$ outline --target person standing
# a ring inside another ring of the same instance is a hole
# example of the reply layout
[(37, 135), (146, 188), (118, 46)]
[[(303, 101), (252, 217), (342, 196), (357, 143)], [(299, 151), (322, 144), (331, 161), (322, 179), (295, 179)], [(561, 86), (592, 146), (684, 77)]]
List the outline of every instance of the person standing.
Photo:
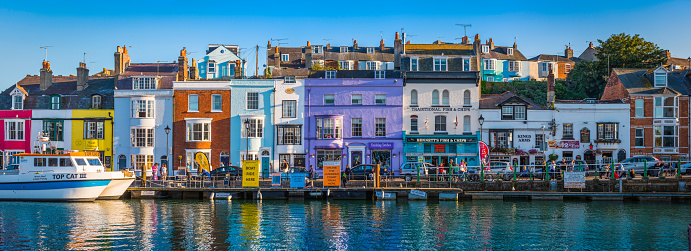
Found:
[(284, 159), (282, 163), (282, 167), (285, 173), (286, 171), (286, 174), (289, 170), (289, 166), (288, 162)]
[(349, 165), (346, 165), (345, 171), (344, 175), (345, 173), (345, 177), (346, 183), (347, 183), (351, 177), (352, 171)]
[(163, 181), (167, 180), (167, 166), (166, 164), (162, 164), (161, 168), (160, 172), (161, 170), (161, 176)]
[(309, 174), (308, 172), (309, 180), (310, 184), (309, 185), (310, 188), (313, 187), (313, 182), (315, 173), (314, 169), (312, 165), (310, 165)]
[(159, 180), (157, 179), (158, 173), (158, 167), (156, 162), (152, 167), (152, 180), (157, 181), (155, 180)]

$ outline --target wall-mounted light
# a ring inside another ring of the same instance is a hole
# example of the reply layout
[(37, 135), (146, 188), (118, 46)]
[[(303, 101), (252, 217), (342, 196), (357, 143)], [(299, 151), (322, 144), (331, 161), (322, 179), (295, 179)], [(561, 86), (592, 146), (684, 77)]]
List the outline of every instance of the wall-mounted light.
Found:
[(394, 159), (396, 156), (395, 152), (393, 155)]
[(314, 158), (315, 156), (315, 154), (312, 154), (311, 157)]
[(367, 154), (368, 159), (370, 156), (370, 154)]

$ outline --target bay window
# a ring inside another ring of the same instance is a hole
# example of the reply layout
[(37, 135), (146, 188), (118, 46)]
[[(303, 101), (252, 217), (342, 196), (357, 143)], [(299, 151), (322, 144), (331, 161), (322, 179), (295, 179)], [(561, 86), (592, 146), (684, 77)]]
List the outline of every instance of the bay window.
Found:
[[(250, 138), (262, 138), (263, 134), (264, 118), (247, 118), (242, 120), (242, 137), (245, 138), (249, 137)], [(245, 121), (249, 120), (249, 128), (250, 129), (246, 128)]]
[(654, 97), (654, 118), (674, 118), (678, 117), (678, 99), (675, 97)]
[(210, 120), (196, 120), (194, 121), (188, 121), (186, 124), (187, 130), (187, 141), (210, 141)]
[(131, 143), (132, 147), (153, 147), (154, 145), (154, 132), (153, 128), (131, 128)]
[(598, 123), (597, 126), (597, 131), (598, 139), (618, 139), (618, 123)]
[(301, 125), (277, 125), (277, 139), (278, 145), (301, 145)]
[(654, 137), (655, 147), (672, 148), (678, 146), (677, 138), (678, 130), (678, 126), (654, 126)]
[(152, 118), (153, 116), (153, 111), (154, 101), (152, 100), (132, 100), (132, 118)]

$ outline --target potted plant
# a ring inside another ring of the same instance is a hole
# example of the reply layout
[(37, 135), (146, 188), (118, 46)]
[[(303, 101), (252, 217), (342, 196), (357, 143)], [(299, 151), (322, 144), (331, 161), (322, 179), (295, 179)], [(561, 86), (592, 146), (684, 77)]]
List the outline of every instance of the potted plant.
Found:
[(550, 160), (556, 160), (558, 159), (558, 155), (554, 154), (550, 154), (549, 157)]

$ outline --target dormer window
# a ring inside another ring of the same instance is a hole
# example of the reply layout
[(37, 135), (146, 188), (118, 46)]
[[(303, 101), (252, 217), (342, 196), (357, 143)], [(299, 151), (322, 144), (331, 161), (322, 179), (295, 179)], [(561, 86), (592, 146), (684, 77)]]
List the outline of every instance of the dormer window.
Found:
[(482, 45), (481, 49), (482, 51), (482, 53), (489, 53), (489, 46), (486, 45)]
[(281, 57), (281, 61), (286, 62), (290, 61), (289, 60), (289, 54), (282, 54)]
[(296, 81), (295, 76), (286, 76), (285, 79), (285, 83), (296, 83)]
[(348, 47), (346, 46), (341, 46), (339, 47), (340, 49), (340, 53), (347, 53), (348, 51)]
[(312, 49), (313, 53), (318, 54), (322, 54), (323, 52), (323, 46), (319, 45), (315, 45), (311, 47), (313, 48)]
[(526, 118), (526, 106), (518, 105), (514, 106), (510, 105), (504, 105), (506, 106), (502, 106), (502, 120), (525, 120)]
[(100, 95), (93, 95), (91, 99), (91, 108), (94, 109), (101, 109), (102, 100), (102, 96)]
[(513, 55), (513, 48), (507, 48), (507, 55)]
[(23, 95), (13, 95), (12, 98), (12, 109), (15, 110), (22, 110), (23, 108)]
[(134, 78), (133, 79), (133, 89), (136, 90), (140, 89), (144, 90), (151, 89), (156, 89), (156, 82), (157, 82), (155, 77), (136, 77)]
[(667, 85), (667, 72), (665, 71), (656, 71), (654, 77), (655, 87), (666, 87)]
[(375, 52), (375, 48), (373, 47), (368, 47), (367, 49), (367, 53), (369, 54), (373, 54)]
[(61, 99), (60, 95), (51, 95), (50, 98), (50, 109), (55, 110), (61, 109), (60, 108)]

